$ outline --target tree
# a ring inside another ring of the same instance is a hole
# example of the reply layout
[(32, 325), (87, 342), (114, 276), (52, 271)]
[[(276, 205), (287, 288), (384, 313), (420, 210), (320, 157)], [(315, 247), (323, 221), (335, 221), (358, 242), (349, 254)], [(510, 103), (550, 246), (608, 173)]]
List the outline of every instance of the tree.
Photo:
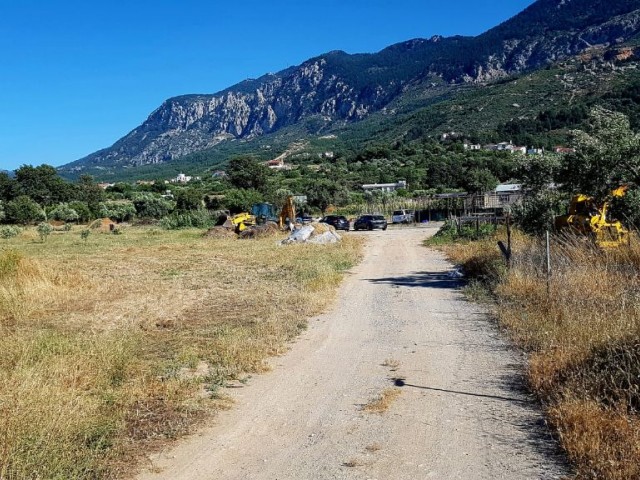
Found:
[(5, 173), (3, 171), (0, 175), (0, 201), (8, 201), (14, 198), (17, 186), (16, 182)]
[(249, 212), (253, 204), (259, 203), (263, 201), (263, 197), (260, 192), (255, 190), (239, 189), (235, 189), (227, 192), (223, 201), (224, 206), (233, 214), (243, 212)]
[(478, 193), (491, 191), (495, 189), (499, 182), (498, 180), (488, 168), (473, 168), (468, 173), (463, 183), (463, 187), (470, 193)]
[(93, 177), (85, 174), (81, 176), (77, 184), (78, 190), (77, 200), (85, 202), (92, 213), (97, 215), (100, 203), (104, 201), (105, 197), (105, 192), (95, 181)]
[(42, 220), (46, 217), (41, 206), (28, 196), (26, 195), (22, 195), (6, 203), (5, 210), (5, 215), (8, 223), (23, 224), (25, 225), (31, 223)]
[(59, 177), (55, 168), (48, 165), (43, 165), (36, 167), (29, 165), (24, 165), (15, 171), (15, 180), (19, 194), (29, 196), (37, 203), (43, 206), (48, 206), (71, 200), (75, 195), (74, 186)]
[(320, 209), (323, 215), (329, 205), (345, 203), (348, 199), (348, 190), (343, 186), (334, 181), (326, 179), (321, 179), (307, 186), (307, 199), (310, 206)]
[(175, 195), (176, 205), (176, 210), (183, 212), (192, 211), (197, 210), (201, 208), (203, 203), (203, 198), (202, 194), (198, 190), (191, 188), (186, 188), (177, 191)]
[(266, 166), (260, 163), (255, 158), (244, 156), (242, 157), (236, 157), (230, 160), (226, 172), (230, 183), (235, 187), (239, 189), (256, 190), (263, 192), (267, 185), (270, 171)]
[(628, 119), (622, 114), (597, 107), (590, 111), (587, 131), (572, 131), (575, 152), (564, 156), (558, 179), (565, 190), (573, 193), (578, 192), (593, 196), (600, 200), (606, 198), (612, 190), (623, 184), (633, 183), (640, 186), (640, 136), (632, 131)]
[(65, 203), (61, 203), (50, 212), (49, 216), (54, 219), (66, 222), (71, 222), (79, 220), (79, 214), (75, 210)]
[(99, 217), (108, 218), (119, 222), (131, 220), (136, 214), (136, 210), (132, 202), (128, 201), (113, 201), (109, 202), (104, 202), (99, 205)]
[(133, 204), (136, 210), (137, 217), (148, 218), (154, 218), (159, 219), (169, 214), (175, 207), (175, 203), (158, 196), (152, 193), (135, 193), (132, 197)]

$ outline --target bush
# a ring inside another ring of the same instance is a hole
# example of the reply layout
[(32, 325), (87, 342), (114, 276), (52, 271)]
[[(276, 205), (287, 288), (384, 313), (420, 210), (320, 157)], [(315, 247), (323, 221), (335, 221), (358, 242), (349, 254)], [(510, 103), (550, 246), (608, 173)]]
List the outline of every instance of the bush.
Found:
[(0, 237), (4, 239), (9, 239), (14, 237), (20, 234), (21, 231), (19, 227), (13, 226), (4, 226), (0, 227)]
[(37, 231), (39, 235), (42, 242), (45, 242), (47, 238), (51, 233), (53, 230), (53, 228), (49, 223), (45, 222), (41, 222), (37, 227)]
[(478, 240), (491, 235), (496, 232), (496, 226), (492, 224), (482, 223), (476, 228), (476, 224), (466, 224), (458, 228), (456, 222), (450, 220), (445, 222), (445, 223), (435, 235), (427, 242), (431, 244), (437, 244), (450, 243), (459, 240)]
[(45, 216), (44, 212), (40, 205), (33, 200), (29, 196), (23, 195), (11, 201), (7, 202), (5, 210), (6, 220), (10, 223), (21, 224), (25, 225), (39, 221), (44, 220)]
[(99, 215), (104, 218), (109, 218), (119, 222), (131, 220), (135, 216), (136, 212), (134, 204), (129, 201), (112, 201), (110, 202), (106, 202), (100, 203), (99, 210)]
[(166, 229), (172, 230), (184, 228), (210, 228), (213, 224), (213, 219), (207, 210), (202, 209), (194, 211), (179, 213), (181, 212), (176, 212), (163, 218), (160, 222), (161, 226)]
[(56, 207), (49, 213), (50, 217), (56, 220), (67, 222), (71, 222), (79, 220), (79, 214), (75, 210), (65, 203), (61, 203)]

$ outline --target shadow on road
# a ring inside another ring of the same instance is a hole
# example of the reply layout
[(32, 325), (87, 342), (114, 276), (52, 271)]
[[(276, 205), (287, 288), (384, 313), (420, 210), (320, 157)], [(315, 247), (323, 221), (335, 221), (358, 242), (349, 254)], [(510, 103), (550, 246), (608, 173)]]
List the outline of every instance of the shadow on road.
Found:
[(453, 289), (458, 288), (464, 284), (462, 280), (454, 276), (454, 272), (417, 272), (403, 276), (374, 279), (368, 279), (368, 281), (378, 284), (386, 284), (398, 286), (409, 287), (438, 288), (443, 289)]
[(494, 395), (490, 395), (468, 392), (444, 389), (432, 387), (422, 386), (415, 385), (407, 383), (404, 379), (398, 378), (393, 379), (393, 381), (395, 386), (400, 387), (409, 387), (426, 390), (448, 393), (459, 395), (478, 397), (499, 400), (505, 401), (522, 403), (529, 404), (530, 400), (521, 399), (513, 397), (507, 397)]

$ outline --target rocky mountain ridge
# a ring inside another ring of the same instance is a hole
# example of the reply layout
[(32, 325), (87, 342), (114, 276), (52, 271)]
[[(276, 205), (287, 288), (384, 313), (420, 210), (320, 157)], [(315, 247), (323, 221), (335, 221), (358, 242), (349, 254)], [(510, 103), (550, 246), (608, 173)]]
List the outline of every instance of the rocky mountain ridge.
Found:
[(620, 44), (640, 33), (640, 0), (539, 0), (515, 17), (477, 37), (433, 37), (429, 39), (416, 39), (391, 46), (375, 54), (350, 55), (341, 51), (334, 51), (309, 60), (300, 65), (253, 80), (248, 80), (216, 94), (186, 95), (169, 99), (151, 114), (146, 121), (112, 146), (63, 167), (62, 171), (82, 171), (88, 168), (110, 169), (173, 161), (183, 156), (235, 139), (249, 139), (293, 125), (306, 119), (315, 118), (317, 130), (338, 124), (358, 121), (381, 109), (410, 90), (448, 87), (463, 84), (479, 85), (519, 73), (536, 69), (580, 53), (596, 45)]

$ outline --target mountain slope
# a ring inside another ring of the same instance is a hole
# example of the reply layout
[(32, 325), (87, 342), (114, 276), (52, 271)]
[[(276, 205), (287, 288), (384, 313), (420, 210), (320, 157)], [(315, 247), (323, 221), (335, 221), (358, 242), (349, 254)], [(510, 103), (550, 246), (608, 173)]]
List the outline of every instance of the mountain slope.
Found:
[(446, 96), (460, 85), (480, 85), (490, 81), (538, 68), (579, 53), (597, 44), (614, 44), (627, 40), (640, 32), (640, 0), (539, 0), (512, 19), (477, 37), (462, 37), (417, 39), (391, 46), (375, 54), (350, 55), (340, 51), (331, 52), (280, 72), (244, 82), (212, 95), (186, 95), (167, 100), (141, 125), (110, 147), (60, 168), (61, 172), (101, 172), (100, 176), (116, 169), (168, 162), (237, 139), (249, 139), (303, 124), (313, 132), (362, 120), (408, 95), (415, 96), (417, 91), (427, 99)]

